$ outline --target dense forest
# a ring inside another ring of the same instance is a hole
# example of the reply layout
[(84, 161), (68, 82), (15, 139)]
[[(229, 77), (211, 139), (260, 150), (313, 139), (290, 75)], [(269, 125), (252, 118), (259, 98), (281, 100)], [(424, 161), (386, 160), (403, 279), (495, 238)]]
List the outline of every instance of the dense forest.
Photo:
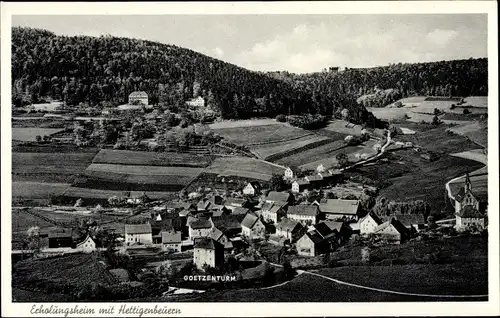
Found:
[(488, 92), (488, 63), (487, 58), (472, 59), (409, 64), (400, 63), (382, 67), (370, 68), (350, 69), (340, 72), (326, 72), (306, 74), (293, 74), (286, 72), (272, 72), (267, 74), (272, 77), (283, 80), (296, 87), (304, 87), (318, 98), (331, 98), (333, 85), (335, 93), (344, 96), (353, 96), (357, 99), (370, 94), (372, 98), (358, 99), (364, 107), (383, 107), (401, 98), (419, 95), (428, 96), (486, 96)]

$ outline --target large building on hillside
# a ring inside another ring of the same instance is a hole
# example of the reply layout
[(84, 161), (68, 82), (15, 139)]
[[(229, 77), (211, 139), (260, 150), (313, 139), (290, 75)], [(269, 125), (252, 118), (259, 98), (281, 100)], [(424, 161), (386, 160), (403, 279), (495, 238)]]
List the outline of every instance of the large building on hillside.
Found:
[(129, 95), (128, 100), (129, 105), (142, 105), (147, 106), (148, 104), (148, 96), (146, 92), (142, 91), (136, 91), (134, 92), (133, 92)]
[(472, 189), (472, 185), (469, 174), (467, 172), (465, 179), (465, 184), (464, 186), (455, 197), (455, 204), (456, 226), (457, 228), (470, 227), (484, 228), (487, 223), (487, 197), (474, 193)]

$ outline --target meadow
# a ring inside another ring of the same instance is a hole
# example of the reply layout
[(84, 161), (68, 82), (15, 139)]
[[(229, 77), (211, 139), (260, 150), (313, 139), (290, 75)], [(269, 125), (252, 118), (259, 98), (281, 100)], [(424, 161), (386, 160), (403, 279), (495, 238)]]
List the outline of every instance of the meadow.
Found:
[(238, 145), (254, 146), (263, 145), (298, 139), (305, 136), (312, 135), (312, 133), (302, 129), (292, 127), (285, 124), (276, 125), (271, 125), (254, 126), (230, 128), (221, 128), (214, 131), (224, 138), (225, 140)]
[(64, 129), (62, 128), (39, 128), (33, 127), (31, 128), (12, 128), (12, 140), (25, 141), (36, 141), (36, 136), (48, 136), (64, 131)]
[(264, 181), (269, 181), (273, 174), (284, 174), (284, 168), (261, 160), (245, 157), (219, 157), (203, 172), (222, 175), (240, 177)]
[(306, 149), (316, 147), (326, 143), (333, 142), (334, 140), (327, 137), (320, 136), (314, 135), (309, 135), (291, 141), (287, 141), (279, 143), (274, 143), (250, 148), (252, 152), (256, 154), (261, 158), (272, 162), (277, 160), (282, 157), (288, 156), (295, 153), (298, 153)]
[(205, 167), (209, 165), (212, 159), (210, 156), (187, 154), (188, 153), (165, 152), (160, 153), (158, 152), (150, 152), (136, 151), (120, 150), (102, 149), (97, 153), (92, 162), (95, 164), (108, 164), (127, 165), (150, 166), (161, 166), (184, 167)]

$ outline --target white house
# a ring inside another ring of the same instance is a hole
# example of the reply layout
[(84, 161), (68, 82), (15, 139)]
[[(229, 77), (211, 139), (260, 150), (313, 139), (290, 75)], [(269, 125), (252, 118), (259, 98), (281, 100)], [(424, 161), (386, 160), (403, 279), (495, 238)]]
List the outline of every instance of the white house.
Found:
[(340, 219), (344, 218), (349, 219), (353, 219), (357, 220), (360, 209), (360, 205), (359, 200), (353, 200), (331, 199), (327, 199), (325, 203), (320, 203), (319, 207), (320, 211), (325, 214), (326, 219)]
[(162, 248), (164, 251), (168, 251), (181, 252), (181, 247), (182, 243), (181, 236), (181, 232), (179, 231), (169, 230), (171, 231), (162, 231), (161, 234), (162, 244)]
[(316, 169), (316, 172), (319, 173), (325, 172), (326, 170), (325, 166), (323, 164), (319, 164)]
[(213, 224), (210, 220), (206, 219), (196, 219), (191, 221), (188, 225), (189, 227), (188, 231), (190, 240), (194, 241), (194, 239), (201, 237), (209, 237), (213, 226)]
[(294, 193), (299, 193), (310, 187), (310, 182), (304, 179), (298, 179), (300, 180), (295, 180), (292, 184), (291, 191)]
[(149, 245), (153, 243), (152, 235), (152, 231), (151, 224), (125, 224), (125, 241), (127, 245), (140, 244)]
[(199, 238), (194, 242), (193, 260), (195, 264), (198, 269), (202, 269), (206, 264), (210, 267), (219, 267), (223, 265), (224, 261), (224, 246), (220, 243), (216, 241), (211, 238)]
[(294, 178), (294, 174), (291, 168), (289, 167), (288, 166), (284, 172), (284, 178), (289, 180)]
[(243, 190), (243, 194), (248, 195), (255, 195), (258, 193), (259, 189), (258, 185), (255, 183), (249, 182), (245, 187)]
[(290, 240), (290, 242), (291, 242), (295, 241), (303, 229), (303, 227), (301, 223), (291, 219), (287, 218), (282, 218), (282, 219), (276, 226), (276, 235)]
[(273, 203), (275, 202), (266, 202), (262, 205), (261, 210), (261, 215), (263, 219), (267, 222), (278, 223), (281, 219), (282, 217), (286, 216), (286, 208), (288, 204), (287, 203), (279, 202)]
[(242, 234), (247, 237), (250, 238), (263, 238), (265, 234), (265, 227), (264, 225), (258, 216), (248, 213), (250, 214), (246, 214), (241, 224), (242, 228)]
[(369, 214), (362, 218), (358, 221), (359, 226), (360, 234), (367, 234), (374, 233), (376, 227), (383, 223), (383, 221), (374, 213), (369, 213)]
[(147, 106), (148, 104), (148, 96), (146, 92), (142, 91), (135, 91), (130, 94), (128, 98), (129, 102), (129, 105), (142, 104), (142, 105)]
[(82, 251), (86, 253), (90, 253), (96, 250), (96, 244), (94, 240), (88, 235), (87, 236), (82, 242), (81, 242), (76, 245), (76, 249), (82, 250)]
[(203, 107), (205, 106), (205, 102), (204, 98), (200, 97), (197, 97), (185, 102), (187, 105), (193, 107)]
[(375, 228), (373, 233), (378, 237), (389, 242), (397, 243), (398, 244), (405, 240), (409, 237), (409, 230), (400, 222), (395, 218), (389, 218), (391, 219), (381, 224)]

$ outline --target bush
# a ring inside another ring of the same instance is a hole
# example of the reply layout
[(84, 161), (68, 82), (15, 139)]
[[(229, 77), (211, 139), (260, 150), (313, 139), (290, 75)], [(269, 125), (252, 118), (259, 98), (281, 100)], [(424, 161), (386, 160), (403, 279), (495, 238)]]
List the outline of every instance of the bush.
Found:
[(465, 114), (469, 114), (472, 112), (468, 109), (466, 107), (463, 111), (463, 114), (467, 115)]
[(280, 114), (276, 116), (276, 121), (281, 122), (285, 122), (286, 120), (286, 116), (284, 114)]
[(290, 117), (288, 121), (292, 126), (294, 126), (305, 129), (318, 129), (323, 127), (326, 126), (326, 125), (328, 121), (326, 117), (322, 115), (318, 114), (306, 114), (308, 115)]

